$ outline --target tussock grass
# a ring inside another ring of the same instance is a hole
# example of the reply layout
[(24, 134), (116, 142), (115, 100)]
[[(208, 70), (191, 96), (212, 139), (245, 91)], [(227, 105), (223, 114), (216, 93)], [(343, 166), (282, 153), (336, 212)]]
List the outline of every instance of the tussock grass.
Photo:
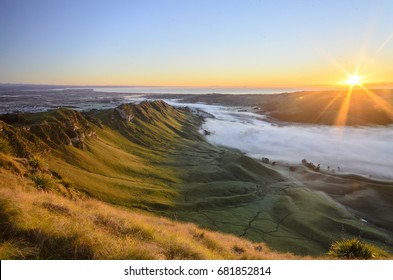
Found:
[(40, 190), (49, 190), (54, 188), (54, 182), (52, 178), (48, 175), (47, 174), (39, 173), (40, 174), (35, 174), (31, 175), (31, 179), (35, 184), (36, 187)]
[(63, 178), (57, 181), (67, 189), (74, 187), (74, 182), (72, 181), (68, 178)]
[(1, 260), (10, 259), (25, 259), (34, 258), (34, 256), (36, 256), (38, 252), (38, 248), (33, 246), (27, 242), (26, 242), (22, 240), (13, 240), (11, 239), (4, 242), (0, 243), (0, 258)]
[[(218, 233), (202, 229), (192, 224), (185, 224), (172, 221), (168, 219), (117, 207), (92, 199), (85, 199), (71, 200), (54, 192), (42, 192), (35, 189), (27, 179), (10, 174), (0, 185), (0, 218), (2, 231), (0, 237), (0, 255), (2, 259), (267, 259), (298, 258), (290, 254), (281, 254), (271, 251), (263, 244), (250, 242), (231, 235)], [(12, 189), (7, 186), (10, 181), (15, 182), (11, 179), (16, 179), (20, 183)], [(241, 251), (234, 251), (235, 246), (242, 247)]]
[(0, 152), (6, 154), (11, 154), (13, 153), (13, 149), (12, 147), (6, 139), (0, 137)]
[(44, 163), (42, 158), (36, 155), (33, 155), (28, 158), (28, 162), (33, 169), (36, 170), (40, 169), (44, 167)]
[(329, 256), (336, 259), (361, 259), (365, 260), (372, 259), (381, 259), (388, 258), (389, 254), (381, 249), (370, 244), (368, 244), (356, 238), (351, 239), (345, 239), (340, 241), (336, 241), (331, 244), (330, 249), (328, 253)]
[(13, 157), (9, 155), (2, 153), (0, 153), (0, 168), (3, 168), (19, 175), (23, 175), (24, 171), (24, 166)]

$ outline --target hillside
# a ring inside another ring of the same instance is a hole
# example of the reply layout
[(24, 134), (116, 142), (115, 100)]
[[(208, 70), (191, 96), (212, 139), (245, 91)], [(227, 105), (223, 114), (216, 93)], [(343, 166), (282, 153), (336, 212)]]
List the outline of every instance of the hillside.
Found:
[(176, 222), (147, 213), (114, 206), (85, 196), (64, 181), (50, 178), (50, 191), (37, 190), (37, 184), (32, 184), (26, 173), (30, 173), (31, 166), (22, 161), (1, 155), (2, 165), (6, 161), (19, 171), (26, 172), (25, 176), (6, 170), (2, 168), (0, 172), (0, 224), (1, 228), (0, 243), (0, 259), (183, 259), (294, 259), (293, 255), (276, 253), (261, 243), (252, 243), (243, 239), (230, 235), (213, 232), (193, 225)]
[(243, 239), (199, 228), (195, 225), (176, 222), (150, 214), (156, 210), (172, 207), (180, 191), (174, 186), (181, 182), (176, 173), (176, 169), (167, 164), (170, 153), (190, 141), (199, 141), (201, 137), (195, 127), (199, 121), (183, 110), (176, 110), (164, 103), (160, 101), (138, 105), (123, 105), (113, 110), (91, 112), (87, 115), (65, 109), (36, 114), (2, 116), (8, 123), (0, 121), (0, 167), (0, 215), (1, 233), (0, 258), (55, 259), (248, 259), (295, 258), (290, 254), (280, 254), (269, 250), (263, 243), (252, 243)]
[[(326, 254), (332, 241), (357, 236), (388, 251), (392, 251), (392, 229), (384, 223), (390, 224), (391, 208), (380, 209), (385, 216), (373, 220), (372, 208), (364, 208), (357, 197), (339, 202), (332, 196), (301, 182), (296, 178), (287, 178), (279, 169), (250, 158), (237, 151), (211, 145), (197, 132), (202, 120), (185, 109), (176, 109), (161, 101), (124, 104), (114, 109), (98, 110), (82, 113), (64, 108), (42, 113), (1, 116), (0, 128), (1, 224), (3, 229), (1, 251), (5, 258), (168, 258), (202, 259), (208, 258), (296, 258), (292, 254), (272, 253), (261, 241), (277, 251), (322, 257)], [(359, 185), (363, 189), (373, 188), (377, 191), (390, 193), (388, 189), (381, 184), (364, 182)], [(360, 213), (374, 222), (366, 226), (359, 218)], [(338, 183), (349, 186), (355, 182), (343, 180)]]
[(337, 91), (301, 92), (286, 94), (265, 103), (261, 105), (262, 110), (268, 112), (271, 117), (282, 121), (319, 124), (344, 126), (343, 125), (357, 126), (362, 125), (387, 125), (393, 123), (393, 90), (364, 90), (358, 89), (351, 91), (345, 90)]

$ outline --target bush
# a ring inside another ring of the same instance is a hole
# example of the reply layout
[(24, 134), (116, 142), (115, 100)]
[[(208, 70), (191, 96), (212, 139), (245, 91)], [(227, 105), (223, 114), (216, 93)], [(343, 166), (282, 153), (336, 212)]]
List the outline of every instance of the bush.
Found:
[(328, 254), (334, 258), (341, 259), (372, 259), (376, 257), (376, 253), (373, 247), (355, 238), (353, 239), (349, 239), (340, 241), (336, 241), (331, 244)]
[(36, 174), (38, 175), (33, 175), (32, 174), (31, 179), (35, 184), (38, 189), (45, 190), (49, 190), (54, 188), (54, 183), (52, 179), (49, 175), (43, 174)]

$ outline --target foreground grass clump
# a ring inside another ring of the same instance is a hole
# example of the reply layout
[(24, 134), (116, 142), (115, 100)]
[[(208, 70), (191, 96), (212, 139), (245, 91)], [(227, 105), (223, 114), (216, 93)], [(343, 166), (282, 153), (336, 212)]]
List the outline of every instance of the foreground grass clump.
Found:
[(28, 161), (30, 165), (33, 169), (37, 170), (41, 168), (43, 168), (44, 164), (43, 159), (38, 156), (34, 155), (32, 155), (32, 156), (28, 158)]
[(5, 154), (11, 154), (13, 151), (12, 147), (5, 139), (1, 138), (0, 139), (0, 152), (4, 153)]
[(41, 190), (49, 190), (54, 188), (54, 183), (52, 179), (49, 175), (39, 173), (41, 174), (35, 174), (31, 176), (31, 180), (35, 183), (36, 187)]
[(388, 253), (387, 253), (380, 249), (364, 242), (358, 239), (354, 238), (355, 239), (347, 239), (340, 241), (336, 241), (331, 244), (330, 249), (328, 253), (331, 257), (339, 259), (363, 259), (365, 260), (370, 259), (374, 259), (379, 258), (377, 259), (388, 257)]

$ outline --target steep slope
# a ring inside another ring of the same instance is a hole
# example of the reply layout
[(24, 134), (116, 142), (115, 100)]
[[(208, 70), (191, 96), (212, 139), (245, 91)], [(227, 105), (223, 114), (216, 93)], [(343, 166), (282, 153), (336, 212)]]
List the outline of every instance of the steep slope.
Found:
[[(142, 206), (147, 207), (151, 204), (170, 204), (175, 192), (163, 182), (173, 182), (177, 180), (173, 175), (171, 170), (161, 166), (163, 154), (157, 149), (152, 149), (129, 140), (119, 132), (138, 134), (139, 139), (143, 137), (145, 131), (154, 131), (148, 127), (143, 129), (138, 126), (138, 131), (133, 131), (133, 127), (125, 122), (116, 115), (116, 111), (112, 110), (104, 113), (112, 115), (108, 122), (110, 126), (103, 127), (98, 119), (87, 120), (93, 116), (85, 116), (80, 113), (66, 109), (61, 109), (53, 111), (25, 116), (28, 124), (21, 126), (17, 123), (13, 127), (3, 123), (3, 137), (15, 148), (15, 155), (29, 158), (33, 153), (45, 158), (50, 170), (55, 177), (61, 178), (65, 177), (75, 183), (75, 187), (87, 194), (106, 201), (127, 206)], [(165, 124), (161, 123), (161, 132), (169, 141), (175, 141), (176, 135), (168, 128), (164, 131)], [(129, 126), (129, 130), (111, 128), (119, 125)], [(151, 135), (147, 135), (146, 139), (152, 140)], [(150, 126), (146, 122), (142, 122), (147, 126)], [(157, 148), (163, 146), (157, 144)]]
[(66, 189), (62, 181), (51, 178), (51, 191), (39, 189), (27, 176), (22, 176), (13, 170), (5, 169), (3, 163), (6, 161), (10, 162), (26, 175), (31, 172), (32, 166), (27, 162), (0, 153), (2, 164), (0, 172), (0, 259), (183, 259), (294, 259), (293, 255), (276, 253), (261, 243), (253, 243), (231, 235), (216, 233), (198, 227), (192, 224), (184, 224), (138, 211), (131, 211), (125, 208), (118, 207), (93, 199), (85, 197), (68, 184)]

